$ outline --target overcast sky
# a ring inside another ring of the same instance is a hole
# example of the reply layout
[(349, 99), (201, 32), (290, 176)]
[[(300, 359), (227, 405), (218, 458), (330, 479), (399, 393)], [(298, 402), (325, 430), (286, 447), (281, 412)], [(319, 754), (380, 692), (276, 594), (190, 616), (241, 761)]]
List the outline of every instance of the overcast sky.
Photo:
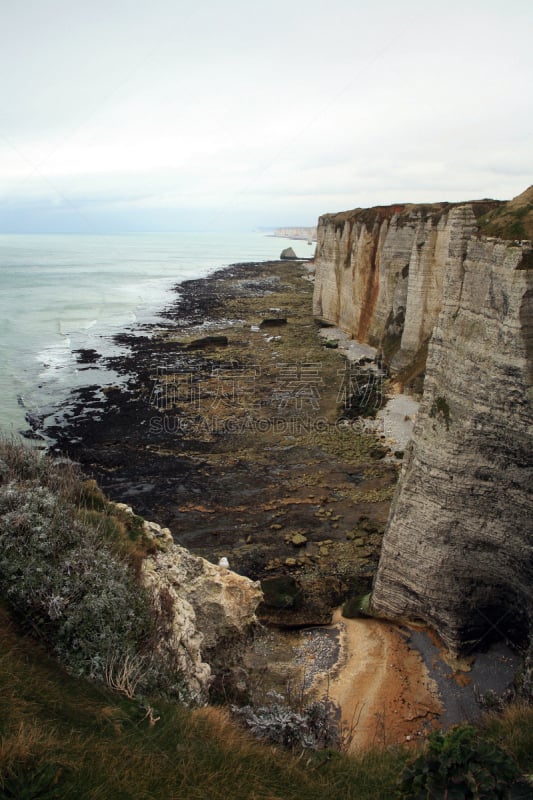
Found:
[(533, 3), (529, 0), (381, 0), (271, 0), (263, 4), (237, 0), (2, 0), (0, 38), (0, 232), (37, 231), (118, 232), (124, 230), (241, 229), (280, 224), (314, 224), (320, 213), (385, 203), (513, 197), (533, 182)]

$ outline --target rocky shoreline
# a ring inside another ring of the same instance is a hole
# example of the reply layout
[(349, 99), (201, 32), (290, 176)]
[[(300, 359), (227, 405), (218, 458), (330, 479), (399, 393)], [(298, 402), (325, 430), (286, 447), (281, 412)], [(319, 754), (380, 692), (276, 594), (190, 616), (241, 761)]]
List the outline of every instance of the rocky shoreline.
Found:
[(176, 287), (178, 299), (161, 315), (161, 325), (128, 331), (116, 338), (126, 354), (105, 360), (92, 351), (86, 357), (110, 367), (125, 379), (126, 387), (88, 387), (73, 393), (66, 404), (64, 423), (43, 430), (55, 442), (51, 452), (72, 457), (99, 483), (112, 500), (130, 503), (136, 512), (172, 530), (176, 542), (215, 563), (225, 555), (233, 569), (249, 578), (263, 580), (267, 601), (261, 612), (265, 620), (288, 626), (329, 623), (333, 608), (346, 598), (369, 590), (376, 565), (399, 466), (384, 459), (386, 448), (356, 420), (341, 420), (355, 372), (347, 373), (347, 360), (321, 337), (311, 309), (312, 284), (308, 262), (301, 261), (233, 265), (205, 279), (186, 282)]
[[(386, 741), (415, 741), (441, 722), (459, 722), (467, 699), (476, 714), (475, 694), (495, 668), (509, 683), (512, 654), (506, 653), (501, 667), (495, 656), (474, 684), (468, 674), (471, 664), (446, 670), (444, 649), (431, 644), (432, 635), (383, 621), (340, 620), (340, 603), (370, 591), (402, 456), (370, 420), (359, 416), (369, 410), (360, 404), (376, 401), (376, 380), (384, 395), (391, 389), (372, 352), (360, 351), (331, 328), (321, 329), (311, 313), (312, 281), (308, 262), (276, 262), (234, 265), (205, 279), (180, 284), (175, 303), (162, 314), (160, 324), (129, 331), (117, 337), (125, 355), (105, 360), (95, 351), (78, 356), (111, 367), (124, 379), (122, 386), (77, 390), (64, 405), (64, 424), (43, 429), (55, 442), (51, 451), (79, 462), (113, 500), (130, 504), (138, 513), (171, 530), (175, 543), (216, 564), (224, 556), (234, 571), (261, 583), (265, 598), (257, 611), (260, 620), (278, 628), (263, 628), (238, 667), (232, 665), (218, 689), (257, 694), (295, 680), (320, 693), (326, 685), (340, 706), (347, 727), (362, 712), (352, 743), (360, 749), (373, 744), (384, 725), (389, 732)], [(390, 409), (405, 424), (414, 408), (401, 400), (399, 410)]]

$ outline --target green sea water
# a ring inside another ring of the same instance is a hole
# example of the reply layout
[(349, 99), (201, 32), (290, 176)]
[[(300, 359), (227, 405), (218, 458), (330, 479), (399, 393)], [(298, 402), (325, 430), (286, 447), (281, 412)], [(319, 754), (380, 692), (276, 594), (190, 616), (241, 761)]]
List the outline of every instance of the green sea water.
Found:
[(174, 234), (130, 234), (113, 236), (43, 235), (0, 235), (0, 429), (13, 434), (28, 428), (27, 414), (45, 415), (66, 397), (72, 388), (93, 384), (114, 383), (118, 377), (108, 370), (81, 367), (74, 352), (80, 348), (93, 348), (105, 356), (119, 351), (111, 338), (118, 332), (142, 322), (157, 321), (157, 314), (175, 298), (172, 286), (186, 279), (204, 277), (216, 269), (233, 263), (277, 259), (284, 246), (292, 245), (299, 257), (310, 257), (314, 250), (303, 241), (292, 242), (258, 233), (178, 233)]

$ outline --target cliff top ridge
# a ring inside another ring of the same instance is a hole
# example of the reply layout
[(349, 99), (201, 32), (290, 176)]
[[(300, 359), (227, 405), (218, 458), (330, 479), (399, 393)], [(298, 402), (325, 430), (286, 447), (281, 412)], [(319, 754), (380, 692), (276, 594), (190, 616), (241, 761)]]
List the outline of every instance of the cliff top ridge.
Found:
[(506, 239), (533, 239), (533, 184), (522, 193), (499, 207), (492, 210), (485, 214), (479, 221), (481, 232), (485, 235), (491, 235)]
[(451, 209), (459, 206), (470, 205), (476, 217), (486, 217), (490, 214), (496, 212), (503, 205), (507, 206), (506, 202), (490, 199), (469, 201), (426, 203), (417, 204), (409, 203), (399, 203), (388, 205), (382, 205), (369, 208), (358, 208), (341, 212), (323, 214), (319, 219), (319, 224), (332, 224), (341, 226), (348, 221), (356, 221), (365, 223), (367, 227), (390, 219), (396, 215), (401, 219), (410, 217), (412, 213), (419, 212), (424, 216), (431, 216), (437, 219)]

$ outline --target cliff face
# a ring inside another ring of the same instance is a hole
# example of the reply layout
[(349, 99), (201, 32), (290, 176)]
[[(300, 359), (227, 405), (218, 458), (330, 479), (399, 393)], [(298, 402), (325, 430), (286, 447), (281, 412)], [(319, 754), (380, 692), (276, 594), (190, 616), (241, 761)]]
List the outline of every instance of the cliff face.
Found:
[(453, 211), (449, 253), (443, 280), (442, 307), (429, 347), (423, 399), (386, 531), (371, 603), (375, 611), (396, 617), (421, 618), (435, 626), (449, 647), (456, 650), (477, 649), (492, 638), (531, 636), (533, 620), (533, 416), (533, 255), (530, 244), (519, 245), (477, 237), (468, 238), (465, 208)]
[[(324, 216), (319, 220), (314, 313), (348, 331), (353, 337), (381, 348), (400, 381), (425, 370), (423, 397), (388, 522), (372, 597), (373, 611), (392, 617), (425, 620), (435, 627), (451, 650), (477, 650), (493, 638), (533, 639), (533, 255), (531, 242), (513, 241), (517, 218), (525, 225), (533, 208), (532, 187), (509, 204), (484, 201), (462, 205), (402, 206), (361, 210)], [(504, 223), (507, 241), (480, 235), (478, 218), (483, 231)]]
[(155, 645), (162, 662), (178, 672), (182, 678), (188, 699), (195, 702), (205, 701), (214, 675), (220, 670), (225, 670), (238, 662), (256, 620), (255, 611), (263, 597), (260, 585), (223, 567), (217, 566), (171, 542), (171, 534), (154, 523), (145, 523), (145, 533), (164, 542), (162, 549), (142, 561), (141, 582), (151, 591), (161, 624), (160, 634)]
[(323, 216), (319, 219), (315, 270), (314, 314), (337, 325), (356, 339), (381, 348), (395, 373), (402, 371), (415, 374), (423, 369), (427, 343), (440, 312), (445, 266), (450, 249), (460, 248), (473, 231), (477, 217), (495, 208), (498, 204), (493, 201), (482, 201), (461, 206), (446, 203), (427, 205), (403, 205), (374, 208)]

